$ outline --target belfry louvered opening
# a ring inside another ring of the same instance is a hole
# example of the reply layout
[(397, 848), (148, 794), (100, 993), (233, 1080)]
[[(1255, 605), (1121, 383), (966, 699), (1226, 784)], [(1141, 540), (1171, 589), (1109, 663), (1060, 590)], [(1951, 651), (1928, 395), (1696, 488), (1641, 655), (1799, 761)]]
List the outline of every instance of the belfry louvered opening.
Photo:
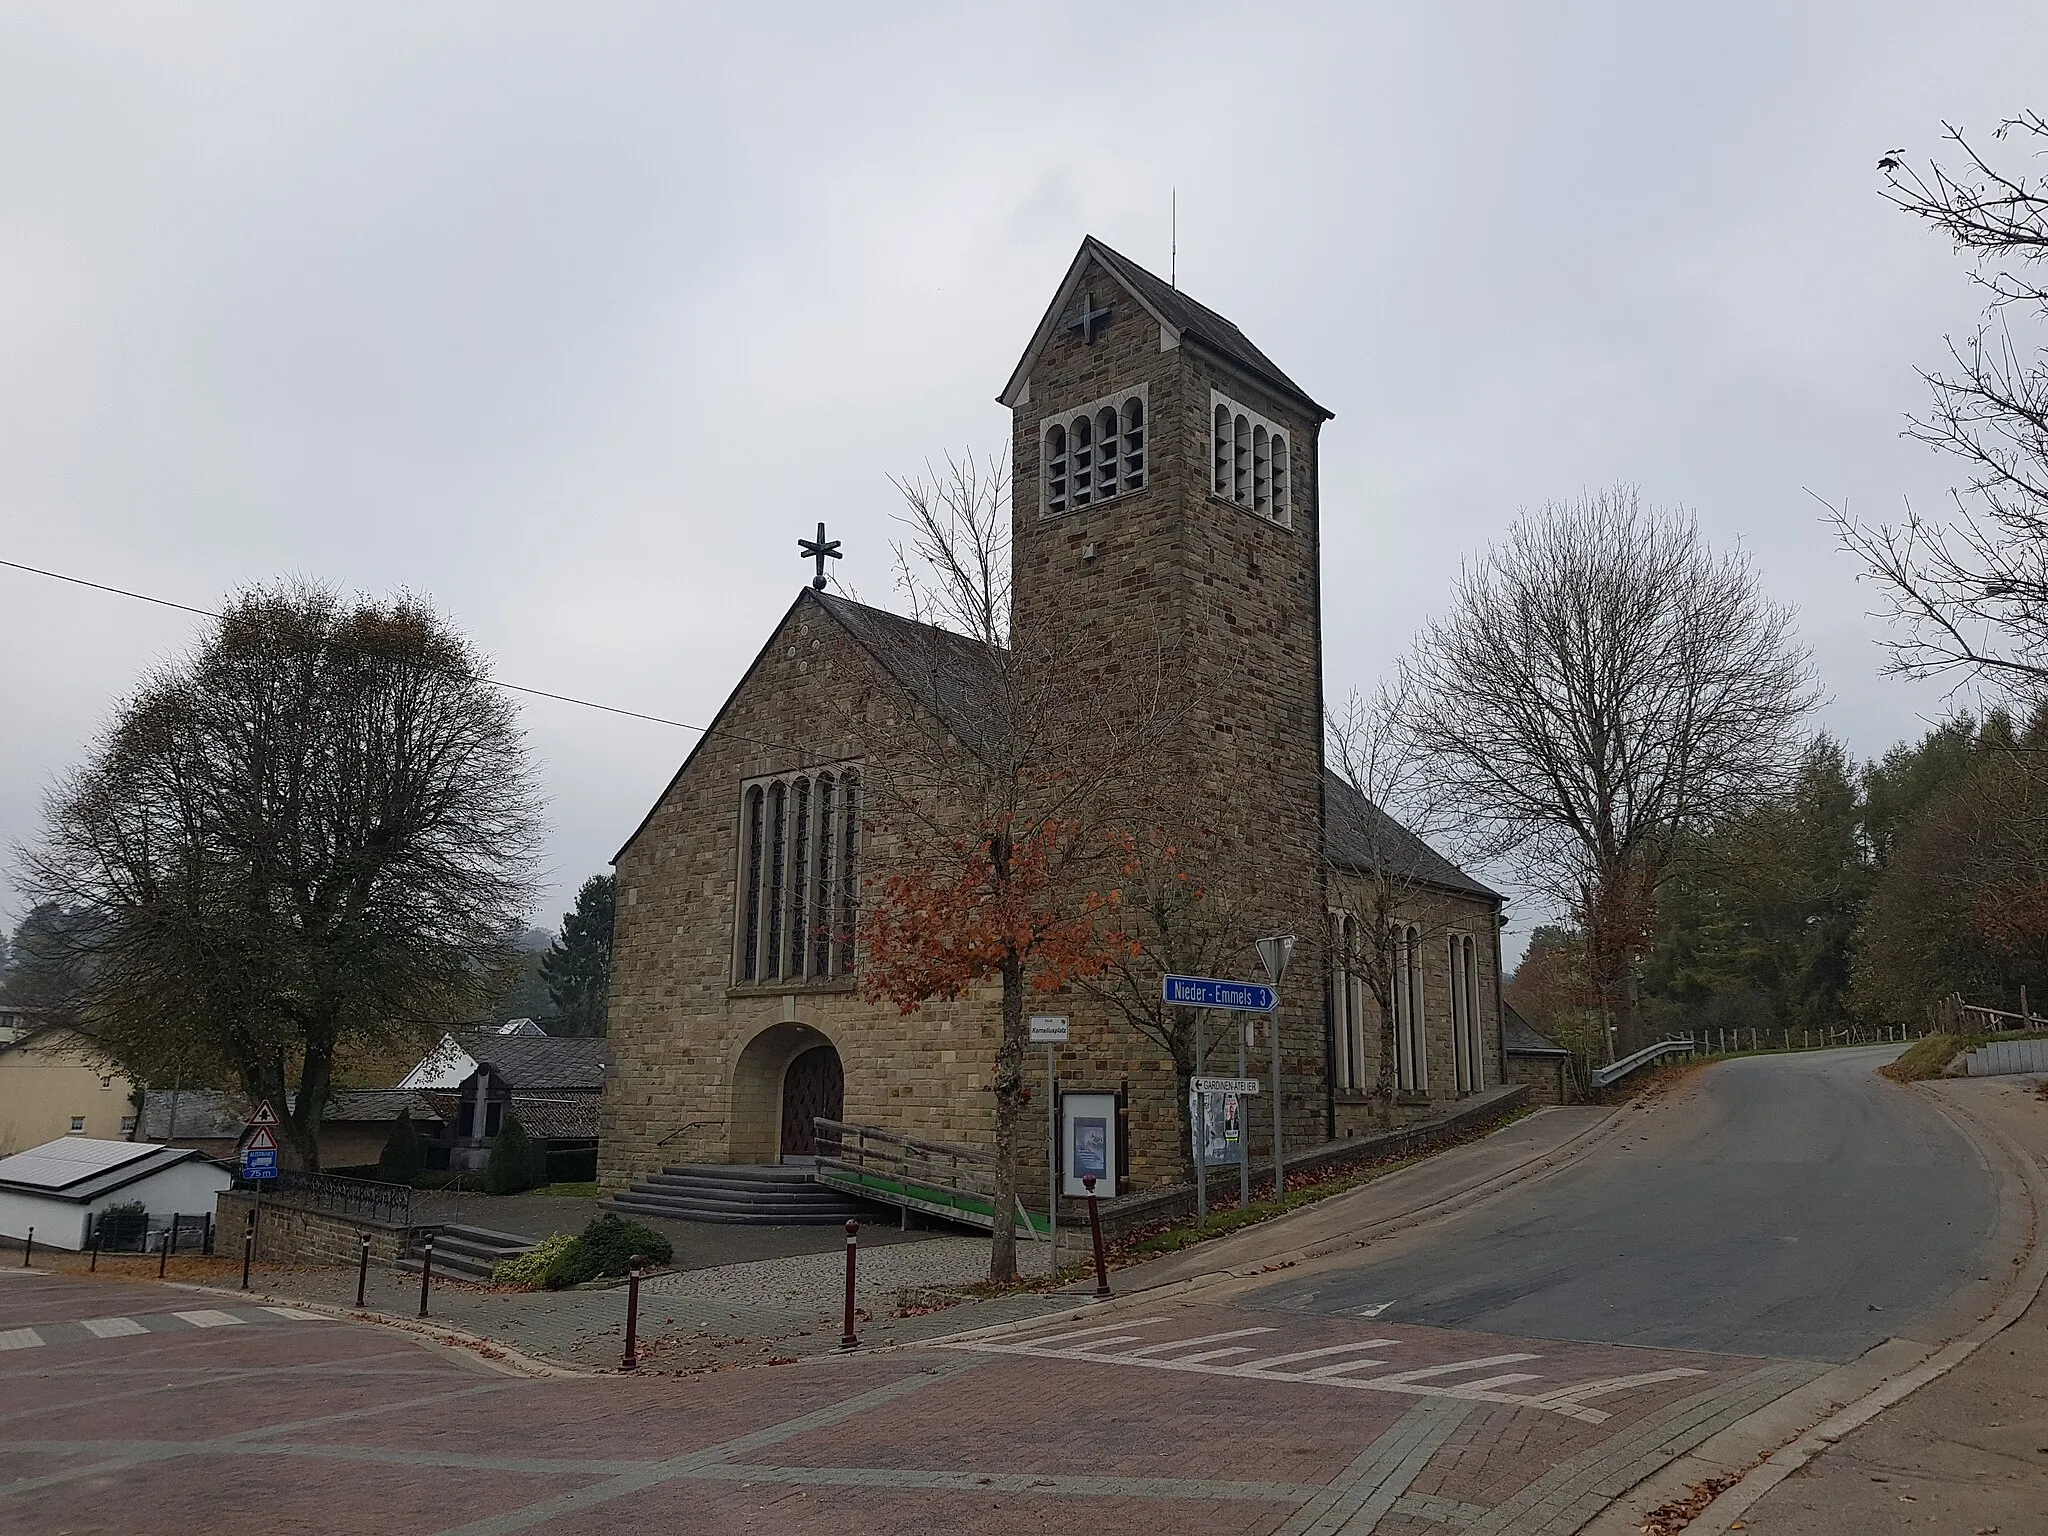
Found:
[(1212, 389), (1212, 494), (1287, 528), (1292, 526), (1291, 447), (1287, 430)]
[(776, 981), (812, 981), (851, 976), (855, 971), (859, 896), (861, 774), (858, 765), (840, 765), (754, 781), (743, 788), (740, 824), (739, 910), (735, 924), (735, 979), (742, 984)]
[(1147, 481), (1149, 419), (1145, 386), (1141, 385), (1041, 422), (1041, 463), (1042, 515), (1053, 516), (1143, 490)]

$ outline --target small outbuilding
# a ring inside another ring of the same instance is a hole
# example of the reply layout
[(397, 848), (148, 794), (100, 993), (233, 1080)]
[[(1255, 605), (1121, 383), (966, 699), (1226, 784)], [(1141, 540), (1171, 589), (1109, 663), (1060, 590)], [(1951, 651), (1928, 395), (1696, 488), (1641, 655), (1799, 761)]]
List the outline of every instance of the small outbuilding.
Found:
[(1569, 1104), (1574, 1098), (1570, 1052), (1537, 1031), (1509, 1004), (1503, 1004), (1503, 1052), (1509, 1082), (1530, 1085), (1534, 1103)]
[(231, 1172), (197, 1150), (144, 1143), (70, 1136), (0, 1159), (0, 1235), (22, 1241), (33, 1226), (37, 1244), (77, 1251), (88, 1245), (92, 1223), (108, 1210), (142, 1208), (153, 1223), (167, 1225), (172, 1215), (213, 1212), (217, 1195), (232, 1186)]

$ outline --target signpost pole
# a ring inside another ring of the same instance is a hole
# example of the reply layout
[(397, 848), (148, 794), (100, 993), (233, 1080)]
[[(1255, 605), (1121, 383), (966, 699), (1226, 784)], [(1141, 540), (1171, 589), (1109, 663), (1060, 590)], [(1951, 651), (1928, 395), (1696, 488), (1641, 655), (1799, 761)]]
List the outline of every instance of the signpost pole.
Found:
[[(1206, 1226), (1207, 1140), (1207, 1095), (1196, 1093), (1194, 1125), (1191, 1133), (1195, 1180), (1198, 1226)], [(1202, 1013), (1197, 1011), (1195, 1015), (1195, 1074), (1200, 1075), (1205, 1071)]]
[(1047, 1043), (1048, 1205), (1049, 1275), (1056, 1276), (1059, 1270), (1058, 1259), (1058, 1144), (1055, 1045)]
[[(1240, 1187), (1240, 1211), (1248, 1209), (1250, 1202), (1249, 1153), (1250, 1138), (1245, 1130), (1241, 1128), (1238, 1145), (1239, 1181)], [(1240, 1020), (1237, 1026), (1238, 1043), (1237, 1064), (1237, 1075), (1241, 1079), (1247, 1075), (1246, 1034), (1249, 1027), (1248, 1021)]]

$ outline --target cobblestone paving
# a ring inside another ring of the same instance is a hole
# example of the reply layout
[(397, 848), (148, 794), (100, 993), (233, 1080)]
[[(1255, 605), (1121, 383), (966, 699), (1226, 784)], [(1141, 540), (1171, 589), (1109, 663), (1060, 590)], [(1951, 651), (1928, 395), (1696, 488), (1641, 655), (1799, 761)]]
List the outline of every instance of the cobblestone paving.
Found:
[[(1169, 1301), (944, 1343), (691, 1377), (508, 1378), (463, 1355), (348, 1321), (314, 1323), (146, 1283), (25, 1276), (0, 1281), (0, 1331), (30, 1329), (46, 1342), (0, 1354), (0, 1531), (151, 1532), (197, 1525), (219, 1536), (287, 1530), (599, 1533), (644, 1527), (721, 1533), (805, 1531), (821, 1524), (866, 1532), (1236, 1531), (1306, 1536), (1570, 1532), (1611, 1494), (1819, 1367), (1693, 1353), (1506, 1338), (1454, 1330)], [(244, 1324), (97, 1332), (86, 1321), (209, 1311), (245, 1317)]]

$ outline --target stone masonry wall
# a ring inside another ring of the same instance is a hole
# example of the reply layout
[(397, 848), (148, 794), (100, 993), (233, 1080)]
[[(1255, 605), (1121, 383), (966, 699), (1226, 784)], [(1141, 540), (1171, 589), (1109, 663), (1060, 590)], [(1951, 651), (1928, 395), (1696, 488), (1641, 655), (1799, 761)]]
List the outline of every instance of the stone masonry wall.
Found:
[[(1057, 328), (1033, 367), (1027, 395), (1013, 414), (1015, 591), (1019, 635), (1068, 636), (1077, 699), (1150, 698), (1163, 678), (1175, 736), (1159, 785), (1177, 823), (1200, 830), (1214, 907), (1243, 911), (1248, 932), (1294, 932), (1300, 940), (1283, 994), (1282, 1032), (1287, 1138), (1298, 1146), (1324, 1138), (1323, 880), (1320, 860), (1322, 729), (1316, 446), (1319, 424), (1310, 412), (1187, 345), (1168, 345), (1160, 326), (1099, 263), (1084, 271), (1080, 291), (1112, 306), (1112, 320), (1092, 344)], [(1148, 400), (1147, 484), (1143, 490), (1050, 517), (1042, 517), (1041, 426), (1049, 419), (1142, 383)], [(1210, 493), (1210, 386), (1291, 430), (1294, 525), (1284, 529)], [(1179, 1148), (1173, 1081), (1161, 1051), (1077, 1000), (1059, 1004), (1099, 1045), (1085, 1048), (1088, 1073), (1132, 1078), (1134, 1173), (1163, 1167)], [(1253, 1109), (1254, 1146), (1270, 1145), (1270, 1102)], [(1238, 977), (1261, 976), (1249, 944), (1227, 967)], [(1219, 1040), (1232, 1024), (1218, 1014), (1208, 1037)]]
[[(381, 1264), (396, 1262), (404, 1243), (407, 1229), (332, 1214), (299, 1209), (266, 1199), (261, 1205), (255, 1258), (267, 1262), (358, 1263), (362, 1235), (370, 1234), (372, 1259)], [(248, 1215), (255, 1203), (250, 1193), (226, 1190), (216, 1197), (215, 1254), (232, 1258), (241, 1254)]]

